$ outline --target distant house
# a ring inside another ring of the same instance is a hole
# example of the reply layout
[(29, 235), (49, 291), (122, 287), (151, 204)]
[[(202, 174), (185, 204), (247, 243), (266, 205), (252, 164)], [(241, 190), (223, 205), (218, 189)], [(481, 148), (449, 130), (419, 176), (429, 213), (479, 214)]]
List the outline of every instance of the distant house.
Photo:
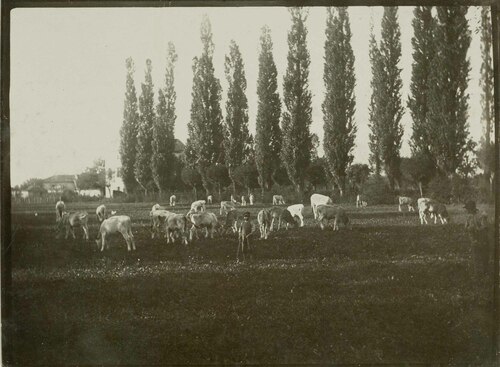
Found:
[(76, 182), (78, 176), (74, 175), (55, 175), (43, 180), (43, 188), (49, 193), (61, 193), (66, 190), (77, 192), (78, 190)]
[(78, 193), (80, 196), (91, 197), (101, 197), (102, 195), (102, 191), (99, 189), (81, 189), (83, 190), (79, 190)]
[(113, 174), (112, 178), (106, 182), (106, 186), (105, 197), (108, 198), (112, 198), (116, 196), (118, 196), (125, 193), (125, 187), (122, 179), (117, 171), (119, 171), (120, 170), (116, 170)]

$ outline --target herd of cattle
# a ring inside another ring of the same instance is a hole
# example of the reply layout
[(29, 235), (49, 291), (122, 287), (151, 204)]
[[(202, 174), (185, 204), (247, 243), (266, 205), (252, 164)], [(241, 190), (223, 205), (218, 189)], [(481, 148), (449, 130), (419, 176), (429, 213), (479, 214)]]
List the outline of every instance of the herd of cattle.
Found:
[[(189, 211), (185, 214), (174, 213), (157, 204), (153, 206), (149, 214), (151, 222), (151, 237), (155, 238), (163, 228), (167, 243), (174, 242), (178, 237), (185, 246), (195, 238), (199, 238), (198, 231), (204, 229), (206, 238), (214, 236), (214, 232), (225, 233), (230, 232), (237, 233), (240, 243), (245, 242), (254, 231), (243, 223), (248, 223), (249, 213), (244, 213), (239, 207), (248, 205), (242, 196), (242, 202), (237, 202), (232, 195), (230, 201), (221, 201), (220, 206), (220, 218), (214, 213), (206, 211), (206, 204), (212, 204), (214, 199), (210, 196), (205, 200), (199, 200), (192, 203)], [(287, 229), (291, 226), (304, 226), (304, 204), (294, 204), (284, 208), (285, 202), (282, 195), (273, 195), (273, 207), (260, 210), (257, 216), (261, 239), (267, 239), (276, 222), (278, 231), (284, 223)], [(123, 236), (127, 244), (128, 251), (136, 250), (132, 228), (132, 222), (130, 217), (125, 215), (115, 215), (117, 211), (111, 211), (109, 218), (105, 205), (99, 205), (96, 210), (96, 217), (101, 224), (96, 241), (97, 246), (102, 252), (106, 247), (106, 240), (109, 235), (119, 233)], [(314, 194), (309, 198), (314, 218), (320, 225), (321, 229), (325, 229), (329, 221), (333, 219), (333, 230), (339, 230), (339, 225), (348, 226), (352, 229), (347, 213), (343, 208), (333, 205), (333, 200), (329, 196)], [(433, 218), (435, 224), (440, 220), (442, 224), (448, 223), (449, 217), (445, 205), (428, 198), (419, 198), (416, 202), (413, 198), (400, 196), (398, 200), (398, 208), (401, 212), (406, 205), (408, 211), (415, 211), (417, 207), (421, 224), (428, 224), (427, 217)], [(83, 230), (85, 239), (89, 241), (88, 213), (84, 211), (69, 213), (65, 211), (65, 203), (60, 199), (56, 205), (56, 217), (57, 229), (59, 233), (66, 229), (65, 239), (71, 233), (75, 239), (74, 228), (80, 226)], [(358, 195), (356, 199), (356, 207), (366, 207), (367, 203)], [(169, 202), (171, 207), (176, 206), (176, 197), (172, 195)], [(249, 195), (249, 205), (254, 205), (254, 196)]]

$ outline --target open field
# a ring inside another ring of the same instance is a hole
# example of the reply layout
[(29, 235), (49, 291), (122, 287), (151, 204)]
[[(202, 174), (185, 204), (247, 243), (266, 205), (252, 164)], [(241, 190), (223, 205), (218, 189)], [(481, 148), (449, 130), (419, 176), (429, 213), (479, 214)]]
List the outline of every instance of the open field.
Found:
[[(54, 239), (54, 206), (15, 207), (12, 219), (13, 327), (11, 331), (15, 365), (107, 364), (148, 365), (156, 364), (211, 363), (394, 363), (409, 362), (483, 365), (492, 348), (492, 284), (486, 279), (480, 283), (473, 282), (470, 244), (463, 227), (465, 213), (459, 206), (449, 207), (452, 224), (420, 226), (417, 213), (397, 213), (397, 205), (369, 207), (365, 209), (348, 208), (353, 224), (353, 230), (322, 231), (313, 222), (310, 207), (306, 207), (306, 227), (272, 233), (268, 240), (253, 239), (254, 260), (235, 264), (237, 240), (235, 235), (197, 241), (186, 247), (180, 244), (166, 245), (164, 238), (150, 240), (149, 219), (151, 204), (109, 204), (107, 208), (132, 217), (137, 251), (129, 255), (122, 237), (111, 238), (111, 249), (103, 254), (95, 252), (94, 242), (84, 242), (81, 229), (76, 229), (77, 240)], [(67, 204), (67, 210), (85, 209), (89, 212), (91, 240), (97, 235), (96, 204)], [(187, 207), (177, 207), (176, 211), (187, 212)], [(251, 208), (254, 220), (259, 209)], [(493, 219), (493, 207), (487, 210)]]

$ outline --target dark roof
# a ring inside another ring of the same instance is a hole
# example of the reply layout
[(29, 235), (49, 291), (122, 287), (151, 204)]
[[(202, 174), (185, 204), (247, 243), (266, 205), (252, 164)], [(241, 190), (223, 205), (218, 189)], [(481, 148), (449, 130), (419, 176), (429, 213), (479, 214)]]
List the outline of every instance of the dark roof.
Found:
[(175, 146), (174, 153), (183, 153), (185, 149), (185, 144), (180, 141), (181, 140), (175, 139)]
[(74, 183), (75, 181), (75, 176), (73, 175), (56, 175), (52, 176), (43, 180), (44, 183)]

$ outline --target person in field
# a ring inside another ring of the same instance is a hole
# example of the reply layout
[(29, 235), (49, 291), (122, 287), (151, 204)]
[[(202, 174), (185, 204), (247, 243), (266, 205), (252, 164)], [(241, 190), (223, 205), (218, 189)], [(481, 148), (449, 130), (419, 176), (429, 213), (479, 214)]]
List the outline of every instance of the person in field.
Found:
[(468, 201), (464, 206), (464, 208), (468, 214), (465, 225), (465, 228), (468, 233), (471, 242), (474, 267), (474, 272), (477, 279), (481, 278), (484, 275), (489, 273), (489, 264), (490, 250), (488, 234), (488, 220), (486, 212), (479, 212), (474, 201)]
[(245, 251), (251, 255), (251, 249), (250, 245), (249, 238), (254, 232), (254, 227), (250, 220), (250, 212), (245, 212), (243, 216), (243, 220), (239, 228), (239, 238), (237, 252), (237, 262), (239, 262), (239, 252), (241, 246), (241, 251), (244, 261), (245, 259)]

